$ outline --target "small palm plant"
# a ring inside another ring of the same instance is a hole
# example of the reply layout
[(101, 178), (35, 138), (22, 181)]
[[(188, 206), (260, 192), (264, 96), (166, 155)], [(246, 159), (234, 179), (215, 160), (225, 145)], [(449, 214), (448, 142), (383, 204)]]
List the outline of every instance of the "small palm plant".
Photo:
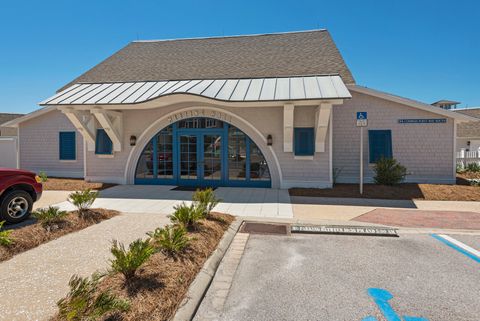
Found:
[(3, 226), (5, 222), (6, 221), (0, 221), (0, 245), (5, 246), (7, 246), (13, 243), (13, 241), (10, 235), (12, 232), (12, 230), (3, 230)]
[(88, 320), (97, 320), (108, 313), (124, 311), (129, 310), (129, 305), (128, 301), (120, 299), (108, 290), (106, 291), (99, 291), (98, 286), (102, 276), (96, 272), (89, 278), (85, 278), (75, 275), (70, 279), (69, 284), (70, 290), (66, 297), (57, 302), (60, 317), (65, 320), (79, 321)]
[(195, 193), (193, 195), (193, 200), (200, 209), (201, 207), (202, 214), (204, 218), (208, 217), (215, 206), (219, 204), (221, 200), (217, 198), (212, 188), (206, 188), (208, 189), (200, 190), (202, 189), (197, 189)]
[(188, 205), (183, 201), (181, 204), (174, 207), (174, 213), (169, 216), (172, 223), (180, 225), (187, 229), (195, 228), (199, 220), (203, 218), (203, 213), (204, 209), (202, 207), (198, 206), (194, 203)]
[(82, 191), (77, 191), (70, 194), (68, 198), (69, 202), (73, 204), (77, 209), (79, 213), (81, 216), (85, 214), (92, 205), (96, 199), (98, 197), (99, 193), (98, 191), (93, 191), (90, 189), (86, 189)]
[(66, 211), (62, 211), (57, 207), (50, 206), (47, 208), (42, 208), (37, 210), (32, 213), (32, 216), (36, 218), (39, 222), (40, 221), (43, 227), (49, 229), (53, 226), (57, 224), (61, 223), (68, 214)]
[(185, 249), (189, 244), (190, 240), (187, 236), (187, 230), (182, 226), (170, 226), (168, 225), (163, 228), (158, 228), (154, 231), (146, 234), (151, 238), (150, 242), (156, 249), (160, 250), (169, 255), (173, 256), (185, 250)]
[(110, 261), (111, 265), (112, 271), (122, 273), (127, 281), (135, 276), (135, 273), (139, 267), (147, 261), (154, 252), (154, 248), (150, 244), (149, 240), (138, 239), (129, 244), (128, 251), (123, 244), (118, 242), (115, 239), (111, 248), (111, 252), (115, 258)]

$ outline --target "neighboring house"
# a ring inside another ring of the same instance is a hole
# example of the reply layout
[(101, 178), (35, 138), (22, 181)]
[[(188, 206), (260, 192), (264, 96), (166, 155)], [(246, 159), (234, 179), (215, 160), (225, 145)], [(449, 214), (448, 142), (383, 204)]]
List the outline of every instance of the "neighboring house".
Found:
[(433, 105), (433, 106), (442, 108), (443, 109), (451, 110), (452, 109), (456, 109), (460, 102), (448, 100), (440, 100), (431, 104)]
[(480, 151), (480, 107), (469, 107), (471, 108), (460, 109), (456, 109), (455, 112), (474, 117), (478, 118), (478, 121), (459, 124), (457, 130), (457, 151), (461, 151), (462, 149), (466, 151)]
[(327, 30), (308, 31), (260, 35), (152, 41), (135, 41), (60, 89), (57, 94), (40, 103), (43, 108), (7, 124), (19, 129), (20, 167), (35, 170), (44, 170), (50, 176), (84, 177), (88, 180), (127, 184), (165, 184), (169, 185), (267, 187), (281, 188), (298, 187), (332, 187), (334, 168), (338, 174), (337, 182), (359, 182), (360, 127), (356, 127), (357, 112), (368, 112), (368, 126), (363, 137), (364, 152), (364, 169), (366, 181), (372, 181), (374, 162), (383, 156), (395, 158), (408, 168), (408, 182), (455, 183), (455, 135), (457, 123), (472, 121), (472, 117), (357, 85)]
[(16, 118), (24, 116), (23, 114), (5, 113), (0, 113), (0, 136), (17, 136), (17, 129), (15, 128), (7, 127), (3, 127), (3, 124)]

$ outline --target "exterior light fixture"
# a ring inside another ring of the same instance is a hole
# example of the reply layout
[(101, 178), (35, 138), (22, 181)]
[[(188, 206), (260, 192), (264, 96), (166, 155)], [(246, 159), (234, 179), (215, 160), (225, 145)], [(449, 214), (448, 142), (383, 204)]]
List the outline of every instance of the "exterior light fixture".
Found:
[(135, 146), (136, 144), (136, 139), (137, 139), (135, 135), (131, 135), (130, 138), (130, 146)]
[(271, 134), (270, 133), (267, 137), (267, 144), (268, 146), (272, 146), (273, 142), (273, 139)]

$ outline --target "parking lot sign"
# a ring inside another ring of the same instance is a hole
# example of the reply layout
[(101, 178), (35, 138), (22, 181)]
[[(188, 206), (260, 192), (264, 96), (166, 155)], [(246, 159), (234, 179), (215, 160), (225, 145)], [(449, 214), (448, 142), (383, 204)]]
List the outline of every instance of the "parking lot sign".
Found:
[(357, 117), (356, 126), (359, 127), (366, 127), (368, 125), (368, 121), (367, 112), (357, 112)]

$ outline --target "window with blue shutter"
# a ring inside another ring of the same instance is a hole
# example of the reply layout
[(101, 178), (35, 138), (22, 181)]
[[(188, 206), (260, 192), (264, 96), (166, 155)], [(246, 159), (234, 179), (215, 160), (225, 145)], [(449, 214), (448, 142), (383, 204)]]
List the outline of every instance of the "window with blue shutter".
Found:
[(309, 156), (314, 155), (314, 128), (294, 128), (294, 149), (295, 155), (300, 156)]
[(391, 130), (369, 130), (369, 163), (376, 163), (381, 157), (388, 158), (393, 158), (392, 147), (392, 141)]
[(112, 154), (112, 142), (110, 138), (104, 129), (97, 129), (96, 138), (95, 150), (95, 154), (106, 155)]
[(70, 132), (60, 132), (59, 135), (59, 159), (62, 160), (76, 160), (76, 135), (74, 131)]

